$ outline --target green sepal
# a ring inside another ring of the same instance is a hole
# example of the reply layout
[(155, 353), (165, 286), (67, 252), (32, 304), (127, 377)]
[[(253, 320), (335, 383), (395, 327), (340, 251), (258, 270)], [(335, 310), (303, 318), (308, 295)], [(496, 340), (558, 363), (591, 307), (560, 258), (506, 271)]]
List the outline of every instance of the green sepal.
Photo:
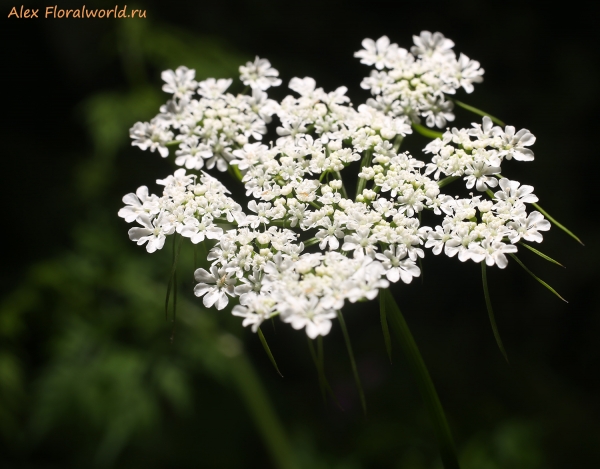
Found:
[(541, 284), (554, 294), (563, 301), (567, 303), (569, 302), (565, 299), (553, 288), (530, 271), (522, 262), (517, 256), (511, 253), (509, 253), (510, 256), (515, 259), (516, 262), (528, 273)]
[(541, 252), (529, 245), (522, 242), (522, 241), (518, 243), (520, 244), (519, 245), (523, 246), (546, 260), (562, 267), (565, 268), (565, 266)]
[(482, 280), (485, 299), (486, 306), (492, 330), (498, 346), (508, 364), (509, 361), (498, 330), (492, 306), (491, 299), (489, 293), (487, 278), (487, 272), (485, 260), (481, 262), (482, 270)]
[(273, 355), (270, 349), (262, 331), (259, 326), (258, 330), (257, 328), (257, 333), (263, 347), (270, 360), (277, 372), (281, 377), (283, 377), (282, 373), (280, 371)]
[(380, 301), (385, 301), (389, 315), (391, 325), (397, 337), (411, 371), (414, 377), (428, 412), (431, 418), (439, 446), (441, 459), (445, 469), (460, 469), (458, 458), (449, 427), (440, 401), (428, 371), (408, 326), (394, 298), (388, 290), (380, 290)]
[(412, 123), (412, 128), (422, 135), (426, 137), (434, 139), (443, 137), (443, 133), (432, 130), (426, 127), (416, 123)]
[(366, 418), (367, 412), (366, 405), (366, 401), (364, 393), (358, 372), (352, 348), (349, 336), (345, 322), (341, 311), (337, 311), (337, 315), (339, 320), (342, 331), (347, 349), (349, 358), (351, 363), (352, 371), (359, 395), (363, 412)]
[(572, 232), (563, 225), (557, 221), (552, 217), (541, 207), (536, 203), (532, 203), (533, 206), (540, 212), (552, 223), (562, 230), (574, 239), (583, 246), (585, 246), (583, 242)]
[(481, 110), (455, 99), (451, 100), (460, 107), (480, 116), (486, 116), (490, 118), (493, 122), (505, 128), (505, 123), (499, 119)]

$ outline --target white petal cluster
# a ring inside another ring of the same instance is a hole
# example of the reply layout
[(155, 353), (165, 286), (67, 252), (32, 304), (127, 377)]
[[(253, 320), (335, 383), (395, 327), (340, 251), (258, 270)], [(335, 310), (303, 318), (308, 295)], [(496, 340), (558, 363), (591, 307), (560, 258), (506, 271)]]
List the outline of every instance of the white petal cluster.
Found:
[(134, 193), (124, 195), (123, 202), (127, 205), (117, 213), (128, 222), (137, 222), (142, 226), (129, 229), (129, 238), (141, 245), (147, 242), (146, 248), (149, 254), (164, 247), (166, 236), (176, 233), (189, 238), (194, 245), (207, 239), (219, 239), (224, 231), (216, 223), (220, 221), (229, 223), (244, 218), (241, 206), (227, 195), (229, 191), (216, 179), (202, 171), (199, 178), (194, 175), (186, 175), (186, 169), (179, 169), (172, 175), (163, 180), (158, 180), (157, 183), (165, 186), (162, 197), (148, 194), (148, 187), (142, 186)]
[(355, 57), (361, 58), (361, 63), (377, 68), (360, 84), (363, 89), (369, 89), (375, 98), (370, 105), (394, 116), (407, 116), (416, 124), (425, 119), (426, 126), (444, 128), (448, 121), (453, 121), (455, 117), (453, 113), (453, 102), (445, 99), (445, 94), (454, 94), (461, 86), (468, 94), (474, 90), (473, 83), (482, 82), (484, 72), (479, 63), (462, 54), (457, 58), (453, 50), (454, 43), (438, 32), (433, 34), (424, 30), (419, 36), (413, 36), (414, 44), (410, 51), (401, 48), (396, 44), (390, 44), (390, 40), (385, 35), (376, 41), (365, 39), (362, 43), (364, 49), (355, 53)]
[(535, 137), (527, 129), (522, 129), (515, 134), (515, 128), (507, 125), (504, 130), (498, 126), (493, 126), (492, 120), (486, 116), (481, 124), (473, 123), (471, 129), (461, 129), (453, 128), (445, 132), (442, 137), (434, 140), (425, 147), (424, 152), (433, 154), (431, 162), (427, 165), (425, 173), (430, 174), (437, 180), (442, 175), (450, 177), (463, 177), (466, 182), (466, 186), (469, 190), (475, 186), (478, 191), (485, 191), (498, 185), (498, 180), (494, 175), (500, 174), (502, 161), (513, 159), (520, 161), (530, 161), (534, 159), (534, 153), (526, 147), (532, 145), (535, 141)]
[(526, 203), (538, 202), (538, 198), (533, 193), (533, 187), (503, 178), (499, 182), (500, 190), (495, 193), (493, 200), (481, 200), (480, 196), (462, 199), (449, 199), (440, 205), (445, 215), (442, 225), (429, 232), (425, 247), (430, 247), (435, 255), (443, 252), (450, 257), (457, 256), (460, 261), (472, 260), (477, 263), (485, 261), (488, 266), (496, 265), (500, 268), (505, 268), (508, 262), (505, 254), (518, 252), (516, 244), (522, 239), (535, 242), (542, 242), (542, 231), (547, 231), (551, 225), (538, 210), (527, 214)]
[[(376, 96), (355, 108), (346, 95), (346, 86), (327, 93), (310, 77), (290, 79), (289, 88), (293, 93), (278, 102), (268, 98), (266, 90), (281, 83), (277, 72), (266, 59), (257, 58), (240, 67), (240, 80), (252, 94), (229, 94), (230, 79), (195, 80), (195, 72), (184, 67), (163, 72), (163, 90), (173, 95), (150, 123), (137, 122), (131, 130), (132, 144), (143, 150), (158, 151), (164, 158), (175, 147), (175, 164), (184, 167), (157, 183), (165, 187), (161, 196), (150, 194), (146, 185), (125, 196), (118, 216), (140, 225), (129, 230), (130, 239), (152, 252), (163, 248), (167, 235), (178, 234), (195, 244), (209, 240), (208, 266), (195, 271), (195, 293), (206, 306), (222, 310), (235, 300), (232, 312), (256, 332), (264, 321), (276, 315), (296, 329), (304, 329), (310, 338), (329, 334), (333, 320), (345, 303), (375, 299), (379, 290), (397, 282), (408, 284), (422, 273), (417, 264), (427, 248), (454, 258), (507, 267), (506, 254), (514, 253), (520, 240), (539, 242), (550, 225), (539, 211), (527, 212), (526, 204), (537, 202), (532, 187), (500, 176), (502, 160), (534, 160), (530, 145), (536, 140), (530, 131), (496, 127), (488, 117), (468, 129), (452, 128), (426, 146), (424, 152), (433, 156), (428, 164), (399, 149), (403, 139), (412, 132), (411, 124), (425, 117), (427, 125), (442, 127), (454, 118), (451, 102), (444, 97), (462, 86), (468, 92), (483, 78), (479, 63), (453, 52), (454, 43), (439, 33), (424, 32), (415, 38), (410, 52), (393, 44), (385, 36), (376, 41), (367, 38), (356, 56), (376, 69), (361, 84)], [(248, 200), (242, 208), (221, 182), (201, 170), (214, 168), (239, 174)], [(441, 192), (440, 176), (464, 179), (467, 189), (475, 188), (483, 194), (456, 199)], [(358, 169), (358, 195), (350, 199), (341, 175), (349, 166)], [(422, 212), (432, 212), (443, 219), (438, 227), (421, 224)], [(268, 144), (262, 143), (269, 123), (277, 140)]]

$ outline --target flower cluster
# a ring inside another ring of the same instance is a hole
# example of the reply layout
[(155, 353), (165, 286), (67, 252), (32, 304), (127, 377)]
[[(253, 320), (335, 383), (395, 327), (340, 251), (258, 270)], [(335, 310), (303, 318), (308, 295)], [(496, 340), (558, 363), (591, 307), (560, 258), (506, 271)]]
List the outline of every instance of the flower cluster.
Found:
[(423, 117), (428, 127), (444, 128), (447, 122), (455, 119), (452, 101), (446, 99), (445, 94), (454, 94), (461, 86), (468, 94), (474, 90), (473, 83), (481, 82), (484, 71), (478, 62), (470, 59), (461, 53), (458, 59), (452, 50), (454, 43), (438, 32), (432, 34), (428, 31), (424, 31), (418, 36), (413, 36), (414, 44), (409, 51), (391, 43), (385, 35), (376, 41), (365, 39), (362, 43), (364, 49), (354, 54), (366, 65), (374, 65), (376, 69), (361, 84), (362, 89), (369, 89), (376, 98), (368, 104), (396, 116), (407, 116), (414, 122), (418, 124)]
[[(277, 102), (268, 98), (266, 90), (282, 83), (269, 61), (259, 58), (240, 67), (240, 81), (249, 88), (251, 94), (229, 94), (231, 79), (195, 81), (195, 72), (184, 67), (163, 72), (164, 91), (173, 95), (151, 122), (135, 124), (131, 131), (133, 145), (168, 156), (170, 147), (175, 148), (175, 164), (185, 166), (157, 184), (164, 185), (163, 196), (150, 195), (146, 186), (124, 197), (119, 216), (140, 226), (129, 229), (129, 238), (153, 252), (162, 248), (167, 235), (178, 234), (194, 243), (209, 242), (209, 269), (197, 269), (195, 293), (206, 306), (222, 310), (234, 299), (233, 313), (255, 332), (265, 320), (277, 315), (296, 329), (304, 329), (310, 338), (327, 334), (345, 302), (372, 300), (392, 282), (409, 283), (421, 273), (418, 262), (425, 254), (424, 249), (503, 268), (508, 264), (505, 254), (516, 252), (520, 240), (540, 242), (549, 224), (538, 211), (528, 213), (525, 204), (538, 201), (531, 187), (500, 176), (502, 160), (532, 161), (534, 136), (526, 130), (494, 127), (489, 117), (467, 129), (451, 129), (427, 145), (424, 152), (433, 156), (428, 163), (399, 150), (404, 138), (411, 134), (420, 116), (441, 127), (454, 117), (444, 95), (462, 87), (470, 93), (483, 74), (478, 62), (454, 55), (452, 42), (439, 33), (422, 32), (409, 53), (384, 37), (375, 42), (366, 38), (356, 57), (377, 69), (361, 84), (377, 97), (353, 108), (344, 86), (327, 93), (310, 77), (290, 79), (289, 89), (294, 93)], [(200, 170), (214, 168), (238, 175), (249, 199), (242, 208), (220, 181)], [(442, 193), (443, 181), (465, 178), (467, 190), (474, 187), (484, 194), (461, 199)], [(351, 166), (359, 167), (356, 195), (350, 198), (341, 173)], [(420, 220), (424, 211), (443, 218), (441, 225), (429, 226)], [(267, 146), (262, 140), (272, 122), (276, 138)], [(488, 189), (499, 186), (495, 194)]]

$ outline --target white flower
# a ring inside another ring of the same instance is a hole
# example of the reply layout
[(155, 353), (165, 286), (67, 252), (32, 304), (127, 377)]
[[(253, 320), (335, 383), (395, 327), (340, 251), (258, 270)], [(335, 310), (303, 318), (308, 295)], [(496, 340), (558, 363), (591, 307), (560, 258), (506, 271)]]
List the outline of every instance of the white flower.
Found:
[(281, 84), (281, 80), (276, 77), (280, 74), (276, 69), (272, 68), (270, 62), (266, 59), (261, 59), (257, 56), (255, 59), (254, 63), (249, 62), (244, 66), (239, 66), (240, 78), (244, 84), (254, 89), (257, 88), (264, 91), (273, 86), (278, 86)]
[(382, 253), (378, 253), (375, 255), (376, 259), (380, 260), (385, 270), (385, 275), (389, 281), (395, 283), (400, 279), (407, 284), (411, 283), (413, 277), (418, 277), (420, 274), (420, 269), (413, 260), (407, 258), (407, 248), (403, 245), (399, 245), (395, 247), (391, 246), (390, 250), (386, 250)]
[(162, 72), (161, 77), (166, 83), (162, 88), (163, 91), (174, 94), (174, 97), (179, 99), (186, 98), (190, 98), (195, 90), (198, 84), (194, 79), (195, 75), (195, 70), (191, 70), (184, 66), (179, 66), (175, 72), (168, 70)]
[(452, 57), (455, 55), (451, 49), (454, 47), (454, 42), (449, 39), (445, 38), (443, 34), (439, 32), (432, 33), (428, 31), (422, 31), (419, 36), (413, 36), (413, 40), (415, 45), (411, 47), (411, 51), (414, 55), (430, 57), (438, 55), (444, 57)]
[(158, 203), (158, 197), (155, 195), (148, 195), (148, 189), (146, 186), (142, 186), (137, 189), (135, 194), (131, 193), (124, 196), (122, 200), (127, 205), (118, 211), (118, 216), (123, 217), (128, 224), (136, 220), (141, 214), (152, 215), (157, 214), (160, 210)]
[(210, 273), (201, 268), (195, 271), (195, 279), (199, 282), (194, 289), (194, 294), (199, 297), (204, 296), (203, 301), (204, 306), (209, 308), (215, 304), (216, 310), (222, 310), (227, 306), (229, 299), (227, 295), (231, 296), (235, 296), (234, 287), (237, 280), (233, 278), (231, 272), (228, 273), (224, 267), (219, 269), (215, 264), (210, 268)]
[(294, 298), (292, 302), (285, 304), (282, 308), (280, 304), (282, 320), (287, 323), (290, 323), (293, 328), (297, 330), (304, 328), (306, 329), (306, 333), (311, 339), (315, 339), (319, 335), (323, 336), (328, 334), (332, 326), (331, 319), (336, 318), (336, 311), (329, 309), (325, 309), (320, 302), (318, 297), (312, 296), (308, 298), (304, 297)]
[(175, 227), (168, 223), (164, 212), (161, 212), (158, 217), (151, 220), (147, 214), (141, 214), (136, 220), (143, 226), (131, 228), (128, 232), (130, 240), (137, 242), (138, 245), (142, 245), (147, 242), (147, 252), (152, 253), (163, 248), (165, 242), (166, 236), (174, 233)]
[(494, 134), (501, 139), (502, 143), (500, 147), (500, 154), (504, 156), (509, 160), (514, 157), (517, 161), (531, 161), (534, 159), (534, 155), (533, 151), (525, 147), (534, 144), (536, 139), (534, 135), (530, 133), (527, 129), (523, 129), (515, 133), (515, 127), (511, 126), (506, 126), (504, 131), (499, 127), (494, 127)]
[(371, 39), (364, 39), (361, 44), (365, 48), (355, 53), (354, 56), (361, 59), (361, 63), (368, 65), (374, 65), (378, 70), (382, 70), (384, 67), (391, 68), (392, 66), (398, 50), (398, 46), (395, 44), (390, 44), (390, 40), (387, 36), (383, 36), (376, 41), (376, 42)]
[(145, 150), (149, 149), (152, 153), (157, 149), (159, 153), (163, 158), (168, 156), (169, 152), (165, 144), (173, 139), (173, 133), (163, 128), (160, 120), (154, 119), (149, 123), (137, 122), (130, 130), (130, 137), (134, 140), (131, 145), (138, 146), (141, 150)]

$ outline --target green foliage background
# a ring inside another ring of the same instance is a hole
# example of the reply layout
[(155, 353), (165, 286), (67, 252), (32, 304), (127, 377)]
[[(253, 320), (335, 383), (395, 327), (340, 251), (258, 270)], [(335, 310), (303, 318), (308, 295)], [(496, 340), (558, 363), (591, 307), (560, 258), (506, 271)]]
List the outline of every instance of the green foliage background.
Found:
[[(134, 122), (151, 118), (166, 98), (160, 90), (160, 71), (183, 64), (197, 70), (197, 77), (236, 77), (238, 66), (264, 50), (287, 82), (292, 76), (314, 76), (328, 88), (345, 85), (357, 91), (359, 80), (345, 81), (366, 73), (350, 55), (333, 55), (343, 47), (323, 31), (328, 12), (320, 13), (312, 28), (301, 29), (304, 12), (293, 18), (275, 8), (241, 3), (207, 7), (201, 28), (173, 20), (177, 9), (148, 4), (148, 21), (109, 21), (86, 32), (86, 24), (6, 24), (7, 67), (16, 83), (20, 75), (35, 91), (36, 100), (24, 94), (10, 97), (5, 186), (9, 188), (4, 230), (13, 236), (6, 258), (0, 307), (0, 466), (12, 468), (94, 467), (321, 468), (382, 468), (423, 469), (440, 467), (435, 442), (420, 397), (395, 345), (393, 365), (388, 364), (375, 307), (362, 305), (348, 309), (347, 321), (367, 397), (368, 418), (363, 417), (339, 329), (325, 339), (327, 373), (343, 409), (321, 401), (316, 374), (303, 335), (277, 324), (265, 331), (285, 378), (277, 377), (255, 336), (227, 314), (204, 310), (191, 293), (194, 252), (184, 247), (179, 268), (180, 283), (177, 319), (164, 317), (164, 302), (171, 259), (169, 249), (151, 256), (126, 238), (127, 227), (116, 215), (122, 195), (171, 172), (171, 163), (129, 147), (128, 131)], [(565, 307), (515, 266), (490, 275), (496, 314), (512, 364), (507, 367), (496, 348), (487, 321), (477, 268), (435, 258), (425, 264), (425, 283), (394, 290), (417, 339), (447, 412), (465, 469), (525, 469), (593, 467), (599, 463), (598, 386), (592, 376), (598, 368), (596, 266), (596, 219), (586, 218), (587, 176), (573, 170), (577, 165), (594, 168), (585, 138), (586, 119), (579, 127), (546, 119), (547, 99), (568, 118), (570, 112), (585, 116), (597, 101), (598, 60), (585, 66), (576, 53), (556, 57), (556, 69), (579, 67), (581, 78), (554, 76), (543, 69), (529, 70), (554, 81), (555, 97), (536, 93), (536, 84), (521, 83), (531, 111), (506, 104), (517, 81), (493, 79), (493, 72), (511, 66), (480, 51), (475, 57), (490, 71), (469, 102), (537, 134), (535, 169), (524, 168), (523, 179), (539, 188), (544, 207), (593, 245), (581, 249), (556, 230), (548, 233), (544, 251), (569, 265), (568, 274), (532, 256), (523, 255), (528, 264), (573, 302)], [(368, 21), (349, 50), (357, 50), (362, 37), (386, 34), (405, 45), (420, 25), (390, 31)], [(420, 28), (436, 28), (474, 48), (475, 39), (445, 26), (442, 12)], [(272, 42), (297, 35), (282, 32), (284, 20), (301, 35), (297, 42), (268, 45), (266, 29), (273, 26)], [(235, 29), (245, 16), (255, 23), (247, 30), (215, 34), (215, 21)], [(341, 18), (352, 26), (362, 11), (349, 8)], [(579, 135), (579, 142), (556, 134), (561, 125)], [(473, 291), (473, 300), (456, 294), (466, 285)], [(50, 69), (33, 62), (42, 53)], [(239, 40), (252, 32), (263, 39)], [(78, 38), (89, 48), (82, 56)]]

